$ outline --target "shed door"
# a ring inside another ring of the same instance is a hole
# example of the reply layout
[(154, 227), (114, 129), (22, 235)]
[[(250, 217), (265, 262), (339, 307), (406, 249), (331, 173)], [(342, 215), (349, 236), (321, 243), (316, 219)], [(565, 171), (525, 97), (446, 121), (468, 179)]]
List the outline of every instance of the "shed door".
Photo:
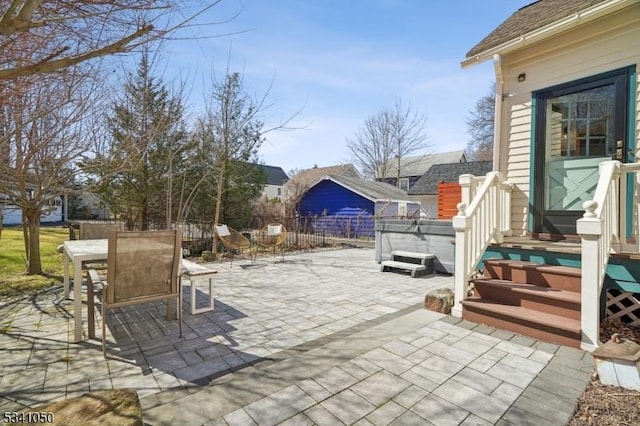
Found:
[(625, 143), (627, 111), (627, 87), (628, 75), (626, 71), (619, 71), (565, 85), (536, 94), (537, 104), (535, 154), (534, 231), (561, 235), (576, 233), (576, 221), (585, 213), (581, 204), (593, 198), (599, 177), (598, 163), (614, 158), (624, 162), (626, 151)]

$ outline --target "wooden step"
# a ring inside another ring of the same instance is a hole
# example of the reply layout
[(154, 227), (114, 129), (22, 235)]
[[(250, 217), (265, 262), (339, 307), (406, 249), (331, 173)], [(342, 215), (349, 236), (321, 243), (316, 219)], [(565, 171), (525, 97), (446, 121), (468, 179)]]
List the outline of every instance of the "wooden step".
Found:
[(581, 292), (581, 269), (574, 267), (542, 264), (524, 261), (495, 259), (489, 259), (484, 261), (485, 269), (484, 275), (493, 278), (512, 281), (518, 283), (526, 283), (579, 293)]
[(381, 272), (394, 272), (401, 271), (410, 272), (412, 277), (416, 277), (428, 274), (432, 272), (427, 266), (421, 264), (401, 262), (393, 260), (387, 260), (381, 262)]
[(580, 320), (572, 319), (519, 306), (513, 306), (485, 300), (478, 297), (471, 297), (462, 301), (463, 309), (462, 317), (466, 320), (487, 325), (525, 335), (533, 338), (576, 348), (580, 348), (581, 332)]
[(513, 306), (519, 306), (540, 312), (552, 314), (572, 319), (579, 320), (581, 316), (581, 295), (579, 293), (526, 283), (522, 284), (510, 281), (487, 278), (480, 278), (472, 280), (474, 284), (476, 295), (482, 299)]

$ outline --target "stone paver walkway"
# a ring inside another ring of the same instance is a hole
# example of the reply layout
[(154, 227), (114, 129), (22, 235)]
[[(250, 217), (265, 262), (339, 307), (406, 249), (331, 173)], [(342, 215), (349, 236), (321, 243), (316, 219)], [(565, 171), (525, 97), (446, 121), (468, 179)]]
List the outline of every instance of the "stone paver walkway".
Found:
[[(425, 294), (435, 288), (453, 286), (452, 277), (437, 275), (414, 279), (402, 274), (380, 273), (371, 249), (348, 249), (286, 256), (285, 263), (266, 256), (255, 264), (235, 260), (233, 268), (217, 262), (209, 266), (219, 271), (215, 279), (215, 311), (191, 316), (184, 306), (185, 337), (179, 338), (177, 322), (164, 320), (165, 308), (160, 303), (113, 311), (107, 319), (109, 360), (102, 357), (99, 340), (70, 345), (73, 310), (70, 301), (61, 300), (62, 292), (58, 290), (0, 308), (0, 406), (3, 411), (14, 411), (95, 390), (128, 387), (136, 388), (143, 407), (145, 422), (152, 425), (193, 424), (245, 425), (436, 424), (566, 424), (589, 379), (593, 365), (590, 354), (542, 342), (424, 310), (422, 304)], [(198, 283), (199, 298), (206, 300), (206, 283)]]

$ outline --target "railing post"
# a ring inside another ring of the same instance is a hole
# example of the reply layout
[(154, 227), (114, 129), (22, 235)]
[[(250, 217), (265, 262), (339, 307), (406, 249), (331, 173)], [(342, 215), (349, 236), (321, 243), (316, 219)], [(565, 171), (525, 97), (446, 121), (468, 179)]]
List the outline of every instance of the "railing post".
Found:
[[(466, 297), (467, 289), (467, 281), (469, 273), (467, 265), (469, 262), (469, 253), (467, 237), (468, 219), (465, 213), (466, 203), (460, 203), (457, 205), (458, 211), (457, 215), (452, 218), (452, 223), (455, 234), (454, 271), (454, 304), (452, 308), (452, 315), (459, 318), (462, 318), (462, 307), (461, 302)], [(462, 175), (460, 181), (462, 182)]]
[(596, 217), (595, 211), (598, 205), (595, 201), (588, 201), (583, 204), (585, 211), (584, 217), (577, 221), (577, 233), (582, 237), (581, 284), (581, 350), (594, 351), (599, 345), (600, 307), (600, 281), (604, 265), (601, 260), (603, 223), (601, 219)]
[(471, 187), (474, 176), (470, 174), (464, 174), (459, 176), (459, 183), (461, 187), (461, 202), (467, 206), (470, 204), (472, 196), (471, 191)]

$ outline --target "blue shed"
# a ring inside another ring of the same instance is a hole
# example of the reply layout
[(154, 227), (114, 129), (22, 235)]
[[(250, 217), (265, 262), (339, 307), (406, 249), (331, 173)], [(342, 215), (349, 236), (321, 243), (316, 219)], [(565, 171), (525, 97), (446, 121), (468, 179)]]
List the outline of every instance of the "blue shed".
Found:
[(419, 202), (409, 199), (405, 191), (384, 182), (368, 181), (349, 177), (329, 175), (324, 177), (311, 186), (304, 194), (299, 204), (298, 213), (303, 217), (311, 217), (315, 229), (323, 229), (327, 235), (354, 237), (374, 237), (375, 227), (374, 223), (375, 219), (383, 217), (411, 217), (416, 218), (420, 217), (421, 211)]

